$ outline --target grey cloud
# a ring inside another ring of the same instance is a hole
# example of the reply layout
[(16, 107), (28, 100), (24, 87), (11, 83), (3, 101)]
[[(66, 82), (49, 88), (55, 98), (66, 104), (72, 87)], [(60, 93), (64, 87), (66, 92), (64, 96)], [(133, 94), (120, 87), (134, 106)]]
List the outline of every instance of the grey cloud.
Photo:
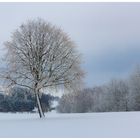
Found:
[(76, 42), (79, 51), (83, 54), (83, 58), (84, 64), (82, 65), (83, 69), (87, 72), (87, 76), (85, 82), (87, 86), (102, 84), (109, 80), (110, 78), (117, 77), (117, 78), (126, 77), (131, 71), (136, 64), (139, 64), (140, 54), (140, 3), (0, 3), (0, 20), (1, 18), (0, 27), (0, 41), (1, 49), (0, 47), (1, 56), (3, 53), (3, 42), (10, 39), (11, 32), (12, 32), (23, 22), (31, 18), (32, 19), (40, 17), (60, 27), (69, 34), (72, 39)]

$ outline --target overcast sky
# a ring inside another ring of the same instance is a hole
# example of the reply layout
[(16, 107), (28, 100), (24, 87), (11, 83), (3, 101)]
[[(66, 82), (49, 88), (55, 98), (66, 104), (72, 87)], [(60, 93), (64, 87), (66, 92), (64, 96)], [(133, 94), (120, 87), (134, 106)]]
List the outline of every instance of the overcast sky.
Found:
[(3, 42), (9, 40), (12, 32), (17, 28), (24, 22), (29, 19), (34, 19), (40, 17), (47, 21), (60, 27), (69, 34), (73, 41), (75, 41), (77, 45), (79, 50), (83, 56), (83, 63), (82, 68), (87, 72), (85, 79), (86, 86), (90, 87), (103, 84), (113, 78), (124, 78), (131, 73), (133, 69), (136, 65), (140, 63), (140, 3), (77, 3), (0, 3), (0, 41), (1, 55), (4, 52), (3, 47)]

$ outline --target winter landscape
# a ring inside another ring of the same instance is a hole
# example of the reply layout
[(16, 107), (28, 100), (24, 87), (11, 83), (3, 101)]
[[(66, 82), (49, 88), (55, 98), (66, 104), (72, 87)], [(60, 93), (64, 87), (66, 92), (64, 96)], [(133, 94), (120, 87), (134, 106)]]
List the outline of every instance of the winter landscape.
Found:
[(0, 35), (0, 125), (0, 138), (136, 138), (140, 137), (140, 45), (140, 3), (0, 3)]

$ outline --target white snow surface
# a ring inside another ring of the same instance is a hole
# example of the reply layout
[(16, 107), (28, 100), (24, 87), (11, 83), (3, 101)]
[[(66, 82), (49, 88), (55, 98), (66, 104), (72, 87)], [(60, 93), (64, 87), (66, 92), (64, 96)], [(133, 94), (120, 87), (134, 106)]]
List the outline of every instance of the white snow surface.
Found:
[(99, 137), (102, 138), (110, 138), (108, 137), (115, 138), (125, 138), (123, 137), (129, 138), (140, 137), (140, 112), (119, 112), (114, 113), (82, 113), (68, 114), (50, 113), (46, 113), (46, 117), (42, 119), (40, 119), (37, 113), (0, 113), (0, 136), (1, 138), (5, 137), (16, 138), (16, 137), (21, 138), (52, 138), (50, 137), (57, 138), (90, 138), (88, 137), (95, 138)]

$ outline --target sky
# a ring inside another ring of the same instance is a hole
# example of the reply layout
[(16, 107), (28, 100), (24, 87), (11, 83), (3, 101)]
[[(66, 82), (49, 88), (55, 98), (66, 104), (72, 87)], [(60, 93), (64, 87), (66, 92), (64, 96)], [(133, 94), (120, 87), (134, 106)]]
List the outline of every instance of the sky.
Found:
[(107, 82), (111, 79), (116, 78), (125, 78), (132, 72), (136, 65), (139, 65), (140, 61), (140, 3), (0, 3), (0, 53), (2, 58), (5, 51), (3, 48), (4, 47), (3, 42), (10, 40), (10, 37), (15, 30), (24, 22), (30, 19), (41, 18), (57, 26), (62, 28), (71, 38), (76, 44), (79, 51), (82, 55), (82, 67), (86, 74), (84, 80), (85, 86), (90, 87), (101, 85)]

